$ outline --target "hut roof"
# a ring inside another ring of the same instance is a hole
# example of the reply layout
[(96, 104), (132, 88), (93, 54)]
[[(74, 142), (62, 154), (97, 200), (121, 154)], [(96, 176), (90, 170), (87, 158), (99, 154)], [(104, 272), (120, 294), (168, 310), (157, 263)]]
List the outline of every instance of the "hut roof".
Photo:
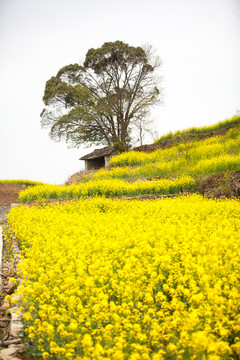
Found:
[(96, 149), (92, 152), (80, 158), (80, 160), (87, 160), (94, 159), (102, 157), (107, 156), (113, 153), (116, 150), (113, 147), (109, 146), (108, 146), (101, 149)]

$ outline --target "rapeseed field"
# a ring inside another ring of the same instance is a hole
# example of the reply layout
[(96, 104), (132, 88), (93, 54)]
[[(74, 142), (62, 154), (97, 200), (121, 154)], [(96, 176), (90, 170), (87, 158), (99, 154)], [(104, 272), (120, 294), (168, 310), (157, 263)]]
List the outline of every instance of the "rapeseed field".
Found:
[[(24, 324), (24, 339), (32, 356), (44, 360), (225, 360), (240, 359), (240, 199), (213, 200), (196, 195), (199, 180), (206, 175), (222, 174), (227, 179), (231, 171), (240, 171), (240, 116), (205, 129), (191, 129), (191, 133), (205, 133), (211, 130), (233, 127), (221, 135), (194, 141), (173, 142), (178, 138), (173, 134), (172, 148), (155, 150), (151, 153), (132, 151), (115, 156), (110, 160), (111, 167), (81, 176), (81, 182), (68, 185), (37, 184), (20, 193), (19, 199), (21, 203), (35, 201), (39, 205), (30, 207), (24, 205), (12, 209), (8, 216), (8, 224), (5, 229), (5, 237), (11, 239), (8, 227), (18, 240), (22, 250), (18, 273), (21, 284), (17, 291), (18, 301)], [(128, 198), (146, 195), (165, 195), (178, 193), (178, 197), (148, 200)], [(49, 199), (66, 200), (55, 205), (46, 205)]]
[(185, 176), (191, 176), (195, 178), (204, 175), (220, 174), (229, 171), (236, 171), (240, 169), (240, 128), (232, 128), (223, 136), (213, 136), (204, 140), (196, 141), (188, 141), (185, 143), (176, 144), (168, 149), (158, 149), (151, 153), (132, 151), (115, 156), (110, 160), (111, 170), (101, 170), (94, 175), (94, 179), (107, 178), (117, 178), (134, 179), (144, 177), (149, 177), (156, 176), (160, 177)]
[(177, 198), (146, 201), (97, 198), (89, 198), (51, 206), (30, 207), (25, 206), (13, 208), (9, 215), (9, 223), (22, 248), (22, 260), (19, 266), (21, 285), (18, 292), (25, 329), (25, 339), (29, 343), (31, 355), (45, 359), (123, 360), (198, 359), (240, 359), (240, 254), (240, 200), (208, 200), (196, 194)]
[(0, 182), (0, 184), (4, 184), (17, 185), (23, 185), (30, 186), (43, 185), (43, 183), (42, 182), (29, 180), (23, 179), (13, 179), (15, 180), (11, 179), (1, 179)]
[(198, 141), (188, 141), (185, 143), (176, 144), (170, 148), (166, 149), (159, 149), (150, 153), (131, 151), (114, 156), (110, 161), (110, 169), (102, 169), (94, 173), (89, 173), (82, 175), (80, 183), (76, 183), (69, 186), (65, 185), (53, 185), (45, 184), (30, 188), (20, 193), (19, 202), (28, 202), (45, 199), (75, 199), (80, 197), (95, 196), (115, 197), (130, 196), (174, 194), (197, 191), (197, 185), (200, 181), (202, 177), (219, 174), (224, 174), (240, 170), (240, 127), (235, 127), (227, 131), (225, 135), (221, 136), (214, 136)]
[(47, 184), (28, 189), (20, 192), (19, 197), (19, 201), (23, 203), (26, 202), (30, 202), (35, 200), (54, 199), (76, 199), (80, 197), (98, 196), (111, 197), (134, 196), (138, 196), (146, 194), (151, 195), (172, 194), (186, 192), (196, 191), (196, 182), (191, 176), (185, 176), (180, 178), (155, 180), (156, 181), (147, 181), (129, 182), (119, 179), (98, 179), (86, 182), (87, 183), (74, 183), (69, 186), (65, 185), (51, 185)]

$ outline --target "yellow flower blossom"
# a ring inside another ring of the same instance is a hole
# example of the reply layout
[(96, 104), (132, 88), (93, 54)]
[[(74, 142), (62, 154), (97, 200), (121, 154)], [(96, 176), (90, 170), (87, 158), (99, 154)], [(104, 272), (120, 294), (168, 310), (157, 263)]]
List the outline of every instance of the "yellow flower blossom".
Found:
[(225, 360), (240, 357), (239, 337), (240, 325), (239, 249), (240, 245), (240, 202), (236, 200), (214, 201), (195, 195), (176, 198), (147, 201), (114, 200), (103, 198), (89, 198), (51, 206), (30, 207), (24, 206), (13, 208), (9, 214), (9, 223), (22, 249), (22, 260), (19, 266), (22, 283), (18, 291), (26, 336), (30, 339), (33, 352), (40, 353), (43, 359), (66, 360), (130, 360), (163, 360), (168, 358), (188, 360), (197, 359)]

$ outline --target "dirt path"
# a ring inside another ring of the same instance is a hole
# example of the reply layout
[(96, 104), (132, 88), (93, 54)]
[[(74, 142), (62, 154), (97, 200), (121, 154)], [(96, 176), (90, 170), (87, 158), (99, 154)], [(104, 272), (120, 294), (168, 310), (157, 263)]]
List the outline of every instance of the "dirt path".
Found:
[(27, 188), (27, 186), (23, 185), (2, 184), (1, 184), (0, 185), (0, 206), (8, 206), (12, 204), (13, 203), (18, 203), (19, 192), (22, 190), (28, 189)]
[(11, 205), (13, 203), (18, 203), (19, 191), (27, 189), (27, 186), (23, 185), (2, 184), (0, 184), (0, 185), (0, 221), (4, 219), (9, 211), (10, 211)]

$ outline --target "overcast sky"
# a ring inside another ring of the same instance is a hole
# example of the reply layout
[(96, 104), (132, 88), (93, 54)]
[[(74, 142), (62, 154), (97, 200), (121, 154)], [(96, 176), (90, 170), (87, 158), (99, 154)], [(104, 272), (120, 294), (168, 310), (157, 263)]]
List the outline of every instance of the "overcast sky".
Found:
[(40, 124), (40, 114), (44, 106), (42, 100), (46, 81), (56, 74), (61, 67), (72, 63), (81, 62), (84, 58), (88, 49), (100, 47), (106, 42), (120, 40), (134, 46), (140, 46), (148, 42), (154, 47), (163, 61), (162, 74), (164, 76), (165, 106), (157, 108), (153, 114), (159, 136), (168, 132), (195, 126), (209, 125), (233, 116), (240, 107), (240, 0), (79, 0), (0, 0), (0, 162), (0, 179), (29, 179), (58, 184), (63, 183), (72, 174), (84, 168), (84, 163), (78, 159), (95, 148), (68, 149), (65, 143), (56, 143), (49, 139), (47, 129), (42, 130)]

